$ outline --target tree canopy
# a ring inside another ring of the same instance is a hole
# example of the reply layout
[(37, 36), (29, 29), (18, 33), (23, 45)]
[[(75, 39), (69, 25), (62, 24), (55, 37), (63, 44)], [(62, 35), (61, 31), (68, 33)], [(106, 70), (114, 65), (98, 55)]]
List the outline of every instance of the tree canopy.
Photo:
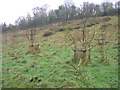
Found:
[(79, 7), (75, 6), (74, 2), (71, 0), (65, 0), (64, 4), (59, 6), (59, 8), (58, 9), (50, 10), (48, 13), (48, 10), (49, 6), (47, 5), (46, 4), (40, 7), (38, 6), (39, 7), (35, 7), (32, 9), (33, 15), (33, 17), (29, 14), (25, 17), (22, 16), (20, 17), (15, 21), (15, 25), (9, 25), (8, 26), (4, 23), (2, 26), (2, 30), (4, 31), (8, 31), (9, 30), (11, 26), (14, 27), (16, 27), (23, 30), (26, 29), (35, 27), (39, 27), (39, 26), (51, 23), (63, 21), (70, 20), (80, 19), (84, 18), (93, 17), (104, 16), (108, 16), (117, 15), (118, 9), (119, 9), (118, 5), (120, 4), (120, 1), (115, 3), (115, 4), (114, 6), (112, 2), (104, 2), (100, 4), (96, 4), (87, 2), (83, 2), (83, 4)]

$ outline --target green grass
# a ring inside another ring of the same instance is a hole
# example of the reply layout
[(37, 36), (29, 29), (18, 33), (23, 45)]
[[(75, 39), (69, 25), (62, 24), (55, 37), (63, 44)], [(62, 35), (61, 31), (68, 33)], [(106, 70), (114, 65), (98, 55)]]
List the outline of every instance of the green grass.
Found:
[[(45, 88), (51, 87), (56, 88), (60, 88), (64, 87), (71, 88), (76, 88), (97, 87), (104, 88), (104, 87), (108, 88), (113, 87), (111, 88), (115, 88), (119, 85), (117, 84), (118, 82), (118, 71), (117, 62), (109, 61), (108, 61), (101, 63), (99, 62), (99, 58), (97, 58), (96, 59), (96, 55), (99, 57), (98, 52), (97, 50), (93, 50), (91, 51), (93, 54), (91, 61), (92, 61), (88, 66), (80, 67), (79, 70), (83, 73), (78, 73), (71, 65), (66, 63), (68, 61), (70, 61), (73, 55), (71, 48), (54, 48), (44, 47), (40, 49), (43, 51), (43, 52), (39, 54), (31, 55), (33, 54), (23, 55), (25, 54), (24, 52), (21, 56), (15, 54), (13, 55), (20, 56), (17, 59), (8, 58), (11, 56), (7, 56), (3, 58), (3, 87), (9, 87), (32, 88), (32, 87)], [(17, 49), (17, 52), (21, 53), (20, 52), (24, 47), (22, 47), (22, 46)], [(113, 53), (109, 54), (111, 59), (112, 55), (116, 54), (113, 49)], [(35, 79), (31, 82), (29, 81), (30, 79), (31, 78)], [(7, 69), (9, 69), (12, 71), (7, 71)], [(12, 50), (5, 52), (7, 53), (11, 51)], [(35, 64), (34, 64), (31, 62), (35, 62)], [(4, 52), (3, 55), (5, 54)]]
[[(42, 43), (40, 47), (40, 53), (34, 54), (26, 54), (27, 48), (26, 44), (21, 43), (21, 45), (19, 44), (16, 49), (12, 49), (8, 46), (4, 46), (3, 49), (3, 58), (2, 62), (3, 68), (2, 80), (3, 88), (117, 88), (118, 86), (118, 70), (117, 53), (118, 55), (117, 48), (114, 38), (109, 38), (114, 40), (114, 42), (106, 44), (106, 54), (107, 58), (104, 62), (100, 62), (100, 57), (99, 46), (94, 47), (91, 51), (91, 61), (87, 66), (83, 66), (76, 68), (79, 70), (77, 70), (72, 66), (67, 62), (69, 62), (73, 64), (74, 66), (78, 66), (77, 65), (71, 62), (72, 57), (73, 57), (73, 53), (72, 49), (69, 45), (61, 48), (59, 45), (62, 40), (60, 38), (56, 38), (59, 40), (60, 39), (60, 41), (54, 43), (52, 42), (56, 40), (50, 41), (43, 41), (42, 39), (38, 39), (39, 41), (37, 42)], [(49, 38), (52, 38), (58, 35), (58, 36), (63, 34), (64, 32), (60, 33), (57, 33), (54, 35)], [(112, 17), (111, 21), (108, 22), (114, 24), (114, 22), (116, 18)], [(96, 30), (98, 30), (98, 25), (100, 24), (96, 25)], [(23, 40), (24, 43), (27, 42)], [(47, 44), (51, 44), (50, 46)], [(92, 29), (95, 27), (91, 28)]]

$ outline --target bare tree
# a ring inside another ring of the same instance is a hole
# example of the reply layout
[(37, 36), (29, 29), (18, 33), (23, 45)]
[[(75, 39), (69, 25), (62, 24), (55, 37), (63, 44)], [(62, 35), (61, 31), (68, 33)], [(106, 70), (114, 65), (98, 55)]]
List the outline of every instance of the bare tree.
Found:
[(11, 32), (10, 35), (10, 44), (11, 48), (15, 49), (16, 48), (17, 40), (17, 34), (15, 32)]
[[(86, 29), (86, 20), (85, 18), (84, 23), (83, 29), (81, 35), (80, 33), (75, 35), (75, 37), (71, 34), (69, 34), (69, 38), (72, 42), (74, 45), (73, 52), (74, 50), (74, 55), (72, 59), (72, 61), (78, 64), (78, 66), (85, 65), (89, 64), (87, 63), (90, 62), (90, 51), (92, 48), (91, 43), (94, 38), (95, 32), (94, 30), (93, 34), (89, 34), (91, 33), (87, 30)], [(91, 37), (88, 37), (89, 36)]]
[(35, 42), (35, 37), (36, 33), (35, 29), (31, 28), (33, 29), (26, 31), (26, 36), (29, 41), (28, 48), (28, 52), (26, 53), (30, 53), (34, 54), (39, 52), (40, 51), (39, 46), (40, 45)]
[(33, 21), (35, 25), (33, 26), (39, 26), (47, 23), (47, 13), (48, 5), (44, 4), (46, 5), (44, 5), (41, 7), (36, 7), (32, 9), (33, 11), (33, 16), (34, 14)]
[(107, 28), (106, 25), (102, 25), (100, 28), (99, 38), (95, 40), (99, 41), (98, 42), (99, 50), (101, 57), (100, 61), (102, 62), (106, 60), (107, 60), (107, 55), (105, 46), (106, 44), (106, 38), (105, 40), (106, 36), (106, 32)]

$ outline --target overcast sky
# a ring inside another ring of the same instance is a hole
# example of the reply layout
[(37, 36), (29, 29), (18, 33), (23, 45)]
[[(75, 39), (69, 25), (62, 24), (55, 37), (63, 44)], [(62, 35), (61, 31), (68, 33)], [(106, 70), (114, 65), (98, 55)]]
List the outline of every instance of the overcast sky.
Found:
[[(4, 22), (8, 24), (10, 23), (14, 24), (15, 20), (20, 16), (25, 16), (26, 18), (27, 14), (28, 13), (32, 13), (31, 11), (33, 10), (31, 9), (37, 6), (41, 6), (45, 4), (48, 4), (50, 9), (54, 9), (58, 8), (58, 6), (64, 3), (64, 0), (1, 0), (0, 3), (0, 23), (4, 23)], [(76, 6), (80, 6), (83, 2), (87, 1), (89, 2), (93, 2), (99, 4), (104, 1), (113, 1), (111, 2), (120, 1), (118, 0), (73, 0), (73, 3), (74, 1)]]

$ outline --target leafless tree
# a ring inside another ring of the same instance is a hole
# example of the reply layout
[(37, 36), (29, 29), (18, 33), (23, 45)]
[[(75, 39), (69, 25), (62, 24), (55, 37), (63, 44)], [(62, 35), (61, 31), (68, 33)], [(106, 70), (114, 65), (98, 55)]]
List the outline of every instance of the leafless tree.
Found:
[[(90, 62), (90, 51), (92, 48), (91, 43), (94, 38), (95, 34), (95, 29), (92, 35), (90, 33), (87, 29), (86, 31), (86, 20), (85, 18), (84, 23), (83, 29), (81, 34), (76, 34), (75, 37), (71, 34), (69, 36), (70, 41), (71, 40), (74, 45), (74, 50), (73, 48), (74, 54), (74, 58), (73, 56), (72, 61), (78, 64), (78, 66), (85, 65), (89, 64), (87, 63)], [(92, 37), (87, 37), (90, 36)]]
[[(39, 43), (38, 45), (35, 41), (36, 30), (32, 28), (31, 30), (26, 31), (26, 36), (29, 41), (28, 48), (28, 49), (27, 53), (31, 53), (34, 54), (39, 52), (40, 51), (39, 47)], [(30, 32), (30, 33), (29, 34), (29, 32)]]
[(11, 32), (10, 35), (10, 44), (11, 48), (14, 48), (12, 49), (16, 48), (17, 40), (17, 34), (13, 32)]
[(99, 50), (101, 57), (100, 61), (102, 62), (106, 60), (107, 60), (107, 55), (105, 54), (107, 54), (106, 51), (105, 44), (106, 46), (106, 38), (105, 40), (106, 36), (106, 32), (107, 28), (106, 29), (105, 25), (103, 25), (100, 27), (100, 31), (99, 38), (95, 40), (99, 41), (98, 42)]

